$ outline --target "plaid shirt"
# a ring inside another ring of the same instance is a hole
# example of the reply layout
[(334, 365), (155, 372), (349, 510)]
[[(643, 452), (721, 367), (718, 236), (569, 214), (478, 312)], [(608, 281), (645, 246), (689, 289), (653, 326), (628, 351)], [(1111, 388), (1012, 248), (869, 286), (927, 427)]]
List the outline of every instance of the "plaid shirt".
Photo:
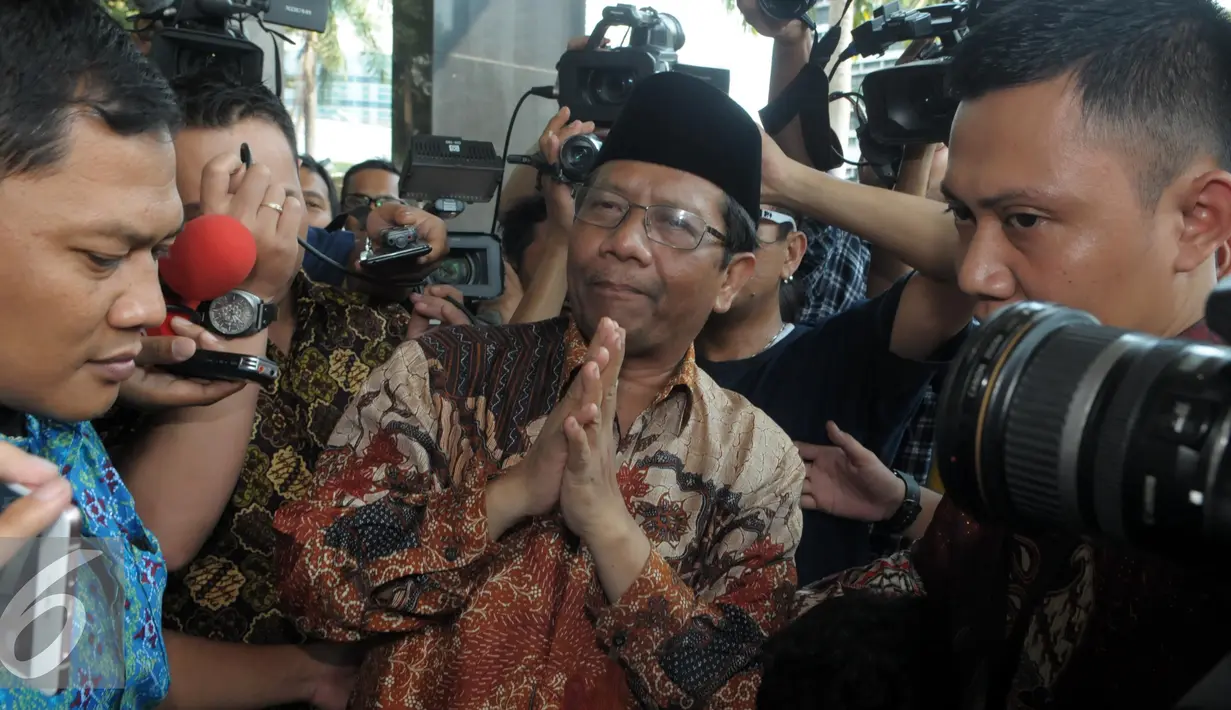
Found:
[[(845, 231), (805, 217), (800, 226), (808, 240), (808, 249), (797, 273), (805, 288), (804, 300), (797, 323), (813, 326), (827, 318), (848, 309), (867, 297), (867, 276), (870, 259), (870, 248), (867, 242)], [(941, 378), (934, 378), (904, 436), (891, 467), (925, 484), (930, 468), (938, 391)]]
[(812, 326), (829, 317), (848, 309), (867, 297), (867, 275), (870, 258), (870, 248), (867, 242), (842, 230), (805, 217), (800, 226), (808, 241), (807, 251), (797, 273), (804, 285), (804, 300), (797, 323)]

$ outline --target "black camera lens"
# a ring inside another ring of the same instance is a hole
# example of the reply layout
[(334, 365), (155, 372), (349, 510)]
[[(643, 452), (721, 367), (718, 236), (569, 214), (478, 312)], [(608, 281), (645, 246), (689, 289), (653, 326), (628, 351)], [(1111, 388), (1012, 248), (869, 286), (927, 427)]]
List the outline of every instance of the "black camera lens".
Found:
[(564, 178), (573, 183), (582, 183), (588, 178), (595, 166), (602, 147), (602, 141), (593, 134), (585, 134), (571, 137), (564, 142), (560, 149), (559, 162)]
[(432, 276), (431, 281), (434, 283), (458, 286), (471, 283), (476, 271), (475, 266), (467, 256), (445, 258)]
[(1023, 532), (1067, 531), (1110, 538), (1176, 555), (1177, 550), (1194, 550), (1202, 540), (1220, 546), (1231, 543), (1231, 480), (1223, 460), (1231, 430), (1231, 350), (1184, 341), (1159, 339), (1099, 325), (1089, 314), (1046, 304), (1027, 303), (1006, 308), (979, 328), (964, 346), (946, 378), (937, 413), (936, 458), (947, 496), (982, 522), (1010, 525)]
[(598, 105), (623, 106), (631, 96), (636, 80), (636, 74), (631, 70), (621, 69), (597, 70), (590, 74), (588, 85), (588, 92), (591, 103)]
[(770, 18), (785, 21), (797, 19), (803, 16), (816, 4), (816, 0), (759, 0), (758, 4), (761, 12)]

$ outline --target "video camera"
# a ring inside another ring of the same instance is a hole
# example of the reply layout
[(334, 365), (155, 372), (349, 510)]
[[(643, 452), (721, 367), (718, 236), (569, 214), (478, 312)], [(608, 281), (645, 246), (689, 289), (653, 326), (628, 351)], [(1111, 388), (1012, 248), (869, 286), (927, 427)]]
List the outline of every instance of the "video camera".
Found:
[[(565, 52), (557, 63), (559, 105), (569, 107), (573, 120), (592, 121), (600, 127), (608, 127), (613, 124), (640, 79), (663, 71), (680, 71), (700, 78), (728, 93), (730, 86), (729, 70), (679, 64), (677, 53), (685, 43), (684, 31), (679, 21), (674, 16), (648, 8), (638, 9), (627, 3), (604, 8), (602, 19), (595, 27), (585, 48)], [(628, 27), (631, 33), (628, 46), (609, 49), (602, 48), (605, 33), (612, 27)]]
[(927, 6), (915, 10), (901, 9), (899, 3), (891, 2), (876, 10), (872, 19), (852, 30), (852, 43), (840, 57), (839, 61), (858, 56), (868, 57), (882, 54), (893, 44), (923, 39), (940, 39), (940, 45), (933, 44), (913, 62), (872, 72), (863, 79), (861, 90), (867, 120), (861, 128), (872, 141), (889, 147), (947, 142), (957, 104), (946, 92), (945, 80), (953, 49), (967, 35), (972, 6), (965, 2)]
[[(864, 161), (883, 173), (895, 174), (904, 146), (947, 141), (957, 103), (946, 94), (945, 79), (953, 50), (968, 32), (978, 12), (978, 0), (905, 9), (895, 0), (874, 11), (872, 19), (853, 28), (851, 44), (842, 51), (834, 65), (853, 58), (880, 55), (896, 43), (924, 40), (934, 40), (911, 62), (873, 72), (864, 77), (859, 94), (830, 94), (827, 68), (840, 40), (840, 28), (834, 27), (816, 41), (808, 63), (786, 89), (760, 113), (770, 135), (778, 132), (797, 116), (801, 119), (808, 156), (818, 169), (831, 170), (845, 163), (843, 147), (829, 126), (828, 101), (853, 98), (859, 122), (856, 131)], [(761, 11), (779, 20), (802, 18), (814, 3), (807, 0), (760, 0)]]
[[(263, 26), (267, 23), (314, 32), (322, 32), (326, 30), (330, 0), (132, 0), (138, 14), (132, 19), (152, 22), (154, 29), (149, 57), (168, 79), (195, 73), (207, 68), (223, 67), (246, 84), (261, 84), (264, 76), (264, 52), (244, 35), (243, 19), (254, 17)], [(281, 86), (273, 88), (280, 95)]]
[[(421, 134), (413, 137), (401, 172), (400, 191), (404, 199), (427, 203), (425, 209), (446, 220), (461, 215), (467, 205), (491, 202), (502, 179), (504, 164), (492, 143)], [(504, 288), (504, 273), (500, 240), (491, 234), (460, 232), (451, 232), (449, 236), (450, 253), (426, 282), (430, 284), (447, 284), (455, 287), (469, 300), (490, 300), (500, 296)]]

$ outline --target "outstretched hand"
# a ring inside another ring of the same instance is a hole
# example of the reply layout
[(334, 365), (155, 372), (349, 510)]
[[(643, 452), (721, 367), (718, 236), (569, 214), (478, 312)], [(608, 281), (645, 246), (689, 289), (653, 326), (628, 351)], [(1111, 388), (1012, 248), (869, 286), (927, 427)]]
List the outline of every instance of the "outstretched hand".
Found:
[(879, 522), (891, 518), (904, 500), (906, 491), (902, 481), (873, 453), (830, 421), (827, 425), (827, 433), (834, 446), (826, 446), (796, 442), (800, 455), (807, 467), (801, 502), (803, 508), (823, 511), (839, 517), (871, 522)]

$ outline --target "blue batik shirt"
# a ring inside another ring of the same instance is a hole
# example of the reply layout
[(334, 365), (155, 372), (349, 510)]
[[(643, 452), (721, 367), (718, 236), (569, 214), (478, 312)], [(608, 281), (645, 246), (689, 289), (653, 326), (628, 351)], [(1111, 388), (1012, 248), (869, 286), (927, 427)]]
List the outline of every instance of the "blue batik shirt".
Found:
[(66, 424), (28, 416), (25, 437), (0, 437), (26, 451), (57, 464), (72, 486), (75, 503), (80, 510), (82, 537), (108, 551), (113, 582), (103, 582), (100, 575), (78, 574), (75, 597), (80, 601), (72, 616), (76, 642), (71, 653), (69, 688), (49, 697), (39, 690), (21, 686), (21, 681), (0, 665), (0, 707), (9, 710), (81, 709), (86, 710), (136, 710), (157, 707), (168, 694), (170, 675), (161, 627), (162, 599), (166, 583), (166, 566), (156, 539), (139, 519), (133, 498), (118, 475), (93, 427), (88, 423)]

